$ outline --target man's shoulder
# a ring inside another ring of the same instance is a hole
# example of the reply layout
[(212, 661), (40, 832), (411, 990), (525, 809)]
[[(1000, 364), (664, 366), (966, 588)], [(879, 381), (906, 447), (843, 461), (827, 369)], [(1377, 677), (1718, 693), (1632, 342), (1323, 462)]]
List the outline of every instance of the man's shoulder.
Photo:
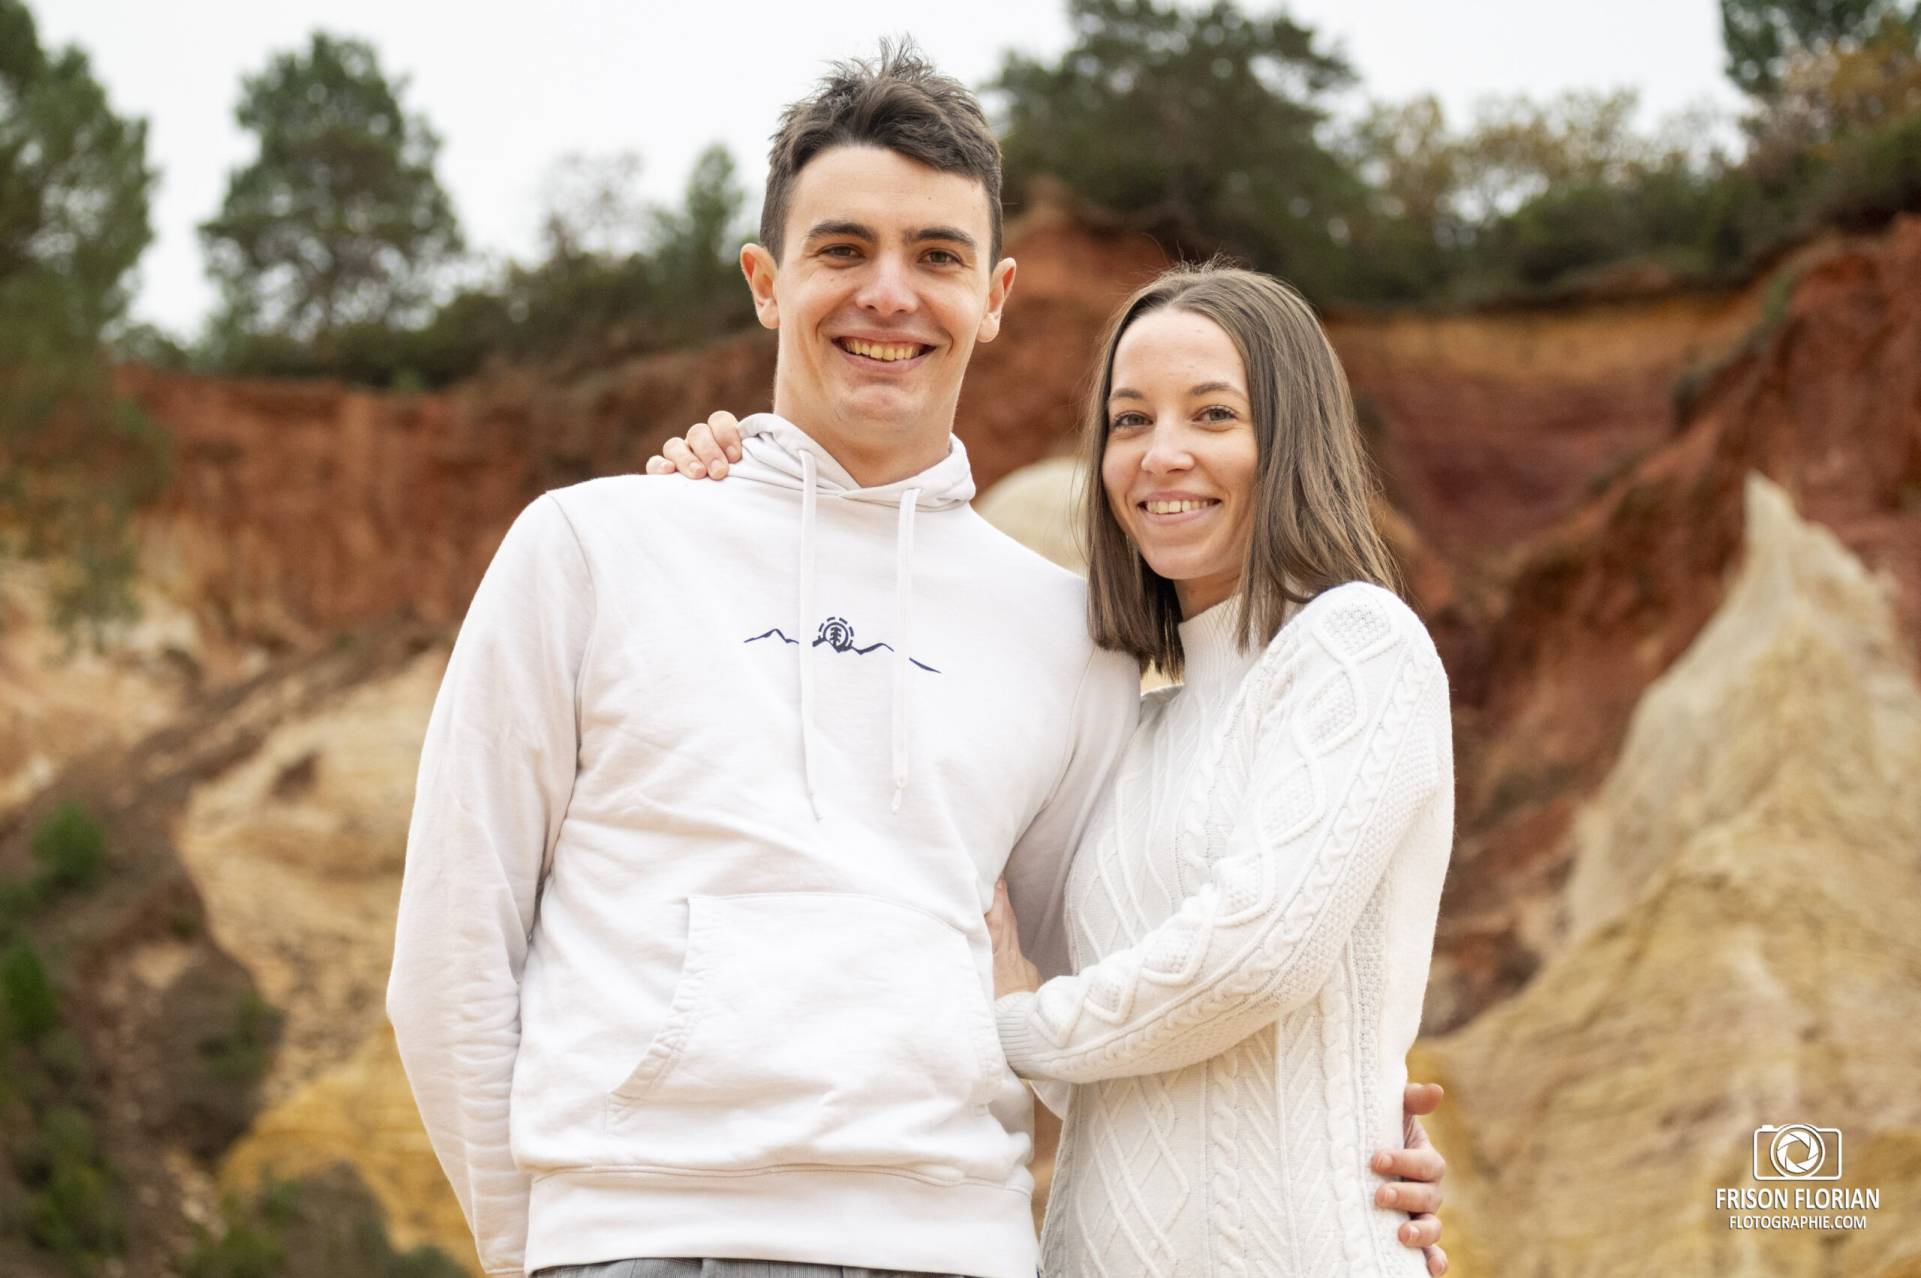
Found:
[(725, 499), (728, 483), (690, 480), (675, 474), (655, 476), (635, 472), (597, 477), (546, 490), (542, 498), (551, 498), (584, 536), (589, 528), (639, 526), (662, 520), (682, 520)]
[(1038, 595), (1056, 604), (1084, 612), (1087, 593), (1086, 581), (1081, 575), (1045, 557), (997, 527), (969, 506), (964, 511), (968, 532), (978, 542), (974, 553), (978, 559), (1018, 589)]
[(690, 486), (692, 482), (677, 476), (652, 476), (636, 473), (624, 473), (591, 478), (548, 490), (543, 495), (555, 499), (565, 509), (572, 511), (611, 506), (624, 507), (637, 501), (648, 503), (661, 500), (670, 494), (673, 479)]

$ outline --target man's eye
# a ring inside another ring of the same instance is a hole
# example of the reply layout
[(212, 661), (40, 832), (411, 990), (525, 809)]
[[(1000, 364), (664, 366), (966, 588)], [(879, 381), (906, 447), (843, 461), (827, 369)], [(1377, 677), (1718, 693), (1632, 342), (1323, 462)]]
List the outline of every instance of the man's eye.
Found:
[(858, 250), (855, 246), (844, 244), (828, 245), (821, 250), (823, 256), (851, 257), (858, 255)]
[(961, 260), (956, 254), (950, 251), (936, 249), (928, 253), (928, 259), (939, 265), (958, 265)]

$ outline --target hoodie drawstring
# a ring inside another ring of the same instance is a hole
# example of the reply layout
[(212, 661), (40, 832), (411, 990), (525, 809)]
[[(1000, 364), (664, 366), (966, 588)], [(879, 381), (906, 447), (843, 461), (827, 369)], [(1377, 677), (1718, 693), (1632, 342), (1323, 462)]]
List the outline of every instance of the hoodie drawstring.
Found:
[(816, 514), (817, 465), (812, 454), (803, 450), (800, 455), (803, 474), (802, 482), (799, 581), (799, 621), (796, 628), (799, 652), (801, 743), (804, 778), (810, 806), (817, 821), (821, 819), (812, 749), (814, 686), (814, 665), (812, 650), (815, 631), (810, 620), (814, 614), (815, 556), (813, 543)]
[[(798, 619), (795, 630), (799, 663), (801, 751), (805, 784), (811, 809), (817, 821), (822, 817), (815, 763), (814, 716), (816, 693), (813, 650), (820, 630), (815, 621), (816, 554), (815, 545), (818, 492), (818, 465), (811, 451), (799, 450), (802, 474), (798, 588)], [(900, 810), (910, 774), (908, 691), (908, 667), (912, 650), (912, 574), (914, 518), (922, 488), (904, 490), (900, 498), (896, 553), (896, 604), (891, 689), (892, 813)]]
[(892, 689), (892, 775), (894, 786), (891, 812), (899, 813), (909, 774), (907, 690), (909, 654), (912, 650), (911, 622), (913, 529), (915, 509), (921, 489), (909, 489), (901, 496), (897, 539), (895, 636)]

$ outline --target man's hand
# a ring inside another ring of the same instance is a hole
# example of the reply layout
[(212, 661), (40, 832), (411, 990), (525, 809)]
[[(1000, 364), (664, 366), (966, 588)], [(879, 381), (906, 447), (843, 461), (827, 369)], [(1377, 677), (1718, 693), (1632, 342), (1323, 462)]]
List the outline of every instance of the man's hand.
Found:
[(1445, 1252), (1438, 1244), (1442, 1225), (1436, 1215), (1443, 1201), (1439, 1183), (1445, 1173), (1445, 1161), (1428, 1139), (1418, 1117), (1436, 1112), (1445, 1094), (1439, 1085), (1410, 1083), (1404, 1091), (1404, 1149), (1377, 1152), (1370, 1165), (1381, 1175), (1401, 1177), (1400, 1183), (1379, 1186), (1374, 1197), (1376, 1205), (1404, 1210), (1411, 1219), (1399, 1229), (1399, 1240), (1406, 1246), (1423, 1248), (1429, 1272), (1435, 1278), (1447, 1273), (1448, 1263)]

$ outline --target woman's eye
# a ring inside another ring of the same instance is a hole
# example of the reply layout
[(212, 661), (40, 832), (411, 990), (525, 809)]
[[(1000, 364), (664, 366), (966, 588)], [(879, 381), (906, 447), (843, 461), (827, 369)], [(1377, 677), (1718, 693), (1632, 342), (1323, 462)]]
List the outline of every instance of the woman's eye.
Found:
[(1145, 417), (1138, 413), (1124, 413), (1116, 416), (1110, 421), (1110, 430), (1122, 430), (1131, 429), (1145, 424)]
[(1229, 408), (1217, 405), (1205, 409), (1202, 414), (1203, 420), (1212, 423), (1224, 423), (1238, 420), (1238, 414)]

